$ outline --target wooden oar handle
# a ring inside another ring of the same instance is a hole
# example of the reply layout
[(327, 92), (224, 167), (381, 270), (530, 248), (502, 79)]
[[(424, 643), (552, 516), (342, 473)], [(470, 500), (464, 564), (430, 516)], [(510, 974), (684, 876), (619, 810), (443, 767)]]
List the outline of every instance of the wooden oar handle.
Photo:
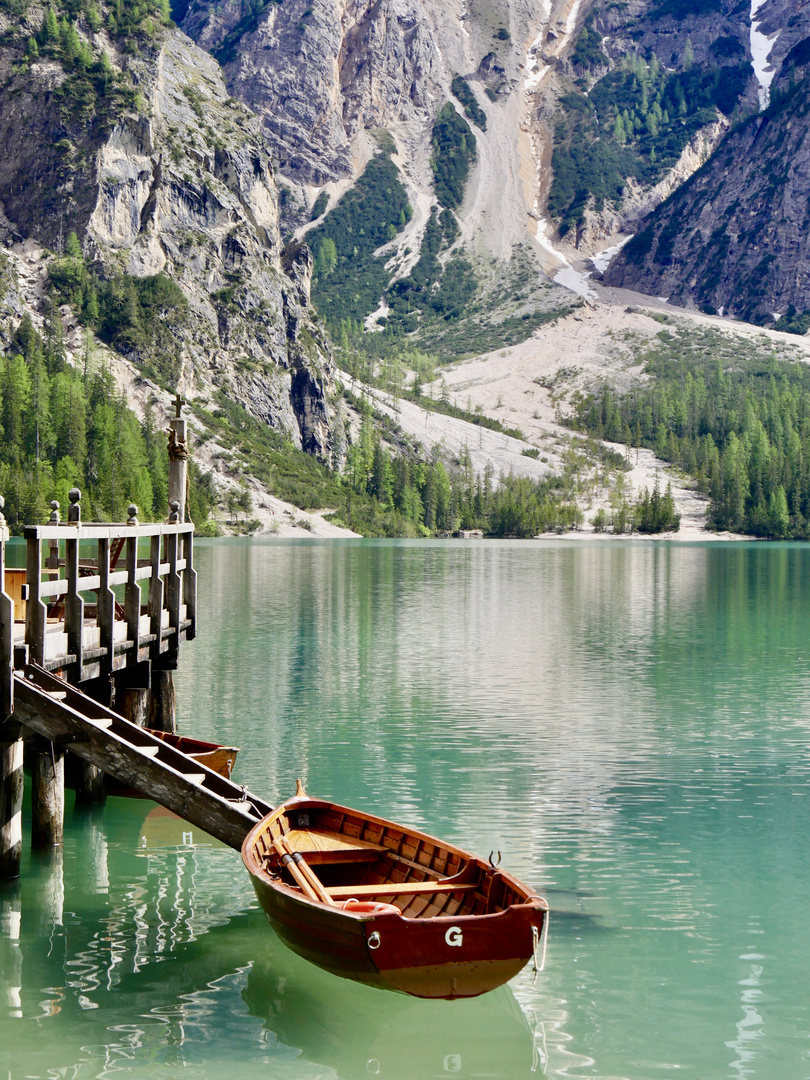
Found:
[(304, 858), (299, 852), (293, 850), (284, 835), (272, 840), (273, 846), (280, 858), (283, 865), (287, 867), (295, 880), (309, 898), (325, 904), (334, 905), (333, 899), (329, 896), (324, 887)]
[(280, 839), (282, 846), (293, 860), (299, 870), (307, 879), (318, 900), (323, 903), (330, 904), (334, 904), (334, 902), (327, 892), (320, 880), (301, 854), (301, 853), (293, 850), (286, 837), (282, 835)]
[(319, 901), (320, 899), (307, 878), (291, 855), (285, 850), (285, 846), (280, 839), (274, 838), (272, 841), (273, 846), (279, 857), (282, 864), (288, 868), (292, 876), (305, 894), (312, 900)]

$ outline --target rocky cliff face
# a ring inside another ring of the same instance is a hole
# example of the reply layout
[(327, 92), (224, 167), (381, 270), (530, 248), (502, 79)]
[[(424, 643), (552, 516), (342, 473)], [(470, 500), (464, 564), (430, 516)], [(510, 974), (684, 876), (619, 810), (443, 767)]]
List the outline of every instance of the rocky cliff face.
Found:
[[(256, 110), (284, 175), (299, 185), (286, 227), (305, 232), (306, 204), (325, 185), (335, 201), (357, 177), (369, 157), (365, 131), (384, 126), (392, 132), (416, 215), (392, 246), (406, 274), (414, 263), (434, 197), (430, 170), (432, 122), (448, 99), (462, 110), (451, 89), (453, 75), (461, 74), (488, 121), (486, 131), (475, 130), (478, 160), (457, 213), (462, 233), (456, 245), (480, 261), (506, 262), (521, 245), (544, 271), (561, 284), (583, 289), (573, 264), (638, 230), (664, 200), (679, 215), (694, 212), (674, 194), (700, 169), (710, 178), (712, 156), (728, 131), (759, 113), (774, 75), (803, 36), (806, 11), (799, 0), (766, 0), (758, 5), (728, 0), (628, 0), (553, 0), (541, 6), (522, 0), (451, 0), (288, 0), (257, 5), (245, 0), (193, 0), (181, 21), (185, 30), (223, 63), (229, 90)], [(641, 258), (633, 244), (619, 258), (608, 280), (697, 302), (696, 280), (715, 271), (695, 254), (694, 231), (674, 248), (652, 243)], [(724, 168), (740, 169), (746, 135), (732, 135), (734, 149), (719, 151)], [(725, 291), (708, 288), (699, 301), (729, 310), (731, 285)], [(747, 206), (751, 177), (741, 175), (728, 202)], [(700, 230), (700, 247), (718, 224), (709, 211)], [(688, 186), (695, 200), (704, 189), (702, 180)], [(755, 139), (749, 154), (757, 156), (763, 143)]]
[(442, 61), (433, 27), (420, 0), (288, 0), (283, 4), (270, 3), (258, 12), (247, 0), (229, 0), (218, 4), (195, 0), (183, 21), (184, 30), (222, 62), (231, 91), (259, 114), (283, 173), (294, 179), (314, 186), (355, 174), (353, 140), (358, 131), (426, 116), (432, 111), (435, 92), (442, 75)]
[(328, 397), (333, 369), (328, 346), (309, 306), (308, 284), (311, 265), (306, 258), (284, 258), (278, 223), (278, 198), (271, 161), (258, 125), (245, 106), (229, 97), (217, 62), (178, 31), (160, 31), (128, 53), (102, 27), (95, 30), (81, 17), (75, 24), (76, 37), (89, 56), (106, 56), (104, 71), (96, 64), (106, 91), (87, 105), (87, 80), (77, 68), (49, 56), (25, 55), (26, 41), (39, 30), (46, 12), (32, 8), (22, 21), (5, 18), (6, 35), (0, 53), (0, 77), (6, 85), (0, 103), (0, 137), (4, 146), (15, 150), (0, 159), (0, 199), (6, 244), (32, 239), (59, 251), (70, 230), (78, 234), (86, 257), (104, 277), (124, 271), (138, 278), (161, 273), (175, 280), (186, 295), (189, 313), (175, 341), (183, 393), (211, 400), (219, 390), (243, 404), (255, 417), (286, 433), (299, 446), (326, 459), (331, 449)]
[(751, 115), (730, 132), (707, 163), (654, 213), (615, 259), (605, 278), (609, 283), (669, 297), (676, 304), (724, 313), (761, 324), (785, 317), (781, 325), (792, 330), (794, 317), (810, 311), (810, 254), (808, 204), (810, 185), (810, 35), (810, 12), (771, 2), (763, 6), (763, 24), (772, 34), (781, 29), (770, 59), (779, 68), (769, 89), (770, 104), (764, 112)]

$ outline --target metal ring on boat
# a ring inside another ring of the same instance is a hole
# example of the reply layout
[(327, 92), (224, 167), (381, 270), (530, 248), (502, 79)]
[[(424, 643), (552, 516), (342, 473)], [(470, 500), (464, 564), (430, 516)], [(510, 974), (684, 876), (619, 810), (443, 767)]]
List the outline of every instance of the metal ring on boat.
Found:
[(367, 944), (370, 949), (375, 950), (379, 948), (381, 943), (380, 934), (375, 930), (368, 938)]

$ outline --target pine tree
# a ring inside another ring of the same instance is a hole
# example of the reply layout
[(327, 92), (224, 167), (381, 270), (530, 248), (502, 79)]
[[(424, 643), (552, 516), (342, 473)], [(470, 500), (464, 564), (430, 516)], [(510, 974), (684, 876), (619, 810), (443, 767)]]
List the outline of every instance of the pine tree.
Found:
[(67, 255), (78, 259), (82, 259), (82, 251), (81, 246), (75, 231), (70, 231), (67, 236), (65, 249)]

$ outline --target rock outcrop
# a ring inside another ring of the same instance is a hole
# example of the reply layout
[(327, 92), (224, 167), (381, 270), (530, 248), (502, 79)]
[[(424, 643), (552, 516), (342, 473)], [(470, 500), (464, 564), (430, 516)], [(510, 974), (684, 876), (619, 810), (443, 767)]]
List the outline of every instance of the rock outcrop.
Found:
[(442, 75), (440, 55), (420, 0), (382, 0), (373, 4), (359, 0), (288, 0), (283, 4), (269, 3), (257, 16), (248, 0), (226, 0), (225, 4), (199, 0), (188, 9), (182, 28), (222, 62), (231, 92), (257, 110), (283, 173), (298, 181), (314, 185), (354, 174), (352, 139), (359, 129), (382, 126), (429, 112), (433, 91)]
[(96, 32), (79, 20), (80, 38), (96, 56), (103, 50), (112, 73), (109, 92), (98, 100), (91, 119), (81, 107), (72, 73), (51, 56), (21, 59), (26, 42), (45, 14), (32, 9), (24, 20), (6, 21), (8, 33), (0, 50), (0, 77), (6, 85), (0, 103), (0, 139), (12, 152), (0, 158), (0, 197), (7, 244), (30, 239), (59, 252), (69, 231), (77, 232), (87, 261), (104, 277), (124, 271), (139, 278), (160, 273), (178, 282), (188, 301), (188, 315), (175, 341), (184, 394), (213, 401), (218, 391), (243, 404), (254, 416), (286, 434), (297, 445), (327, 461), (332, 456), (328, 396), (333, 386), (330, 349), (309, 305), (308, 284), (311, 262), (285, 259), (279, 229), (278, 196), (271, 159), (258, 124), (245, 105), (229, 97), (217, 62), (177, 30), (161, 30), (133, 56), (119, 49), (103, 29)]
[(755, 322), (766, 322), (783, 315), (810, 312), (810, 219), (807, 212), (810, 187), (810, 36), (800, 39), (785, 56), (770, 92), (770, 106), (761, 114), (752, 115), (728, 134), (709, 161), (665, 202), (618, 255), (605, 276), (607, 282), (670, 298), (673, 303), (732, 315)]

